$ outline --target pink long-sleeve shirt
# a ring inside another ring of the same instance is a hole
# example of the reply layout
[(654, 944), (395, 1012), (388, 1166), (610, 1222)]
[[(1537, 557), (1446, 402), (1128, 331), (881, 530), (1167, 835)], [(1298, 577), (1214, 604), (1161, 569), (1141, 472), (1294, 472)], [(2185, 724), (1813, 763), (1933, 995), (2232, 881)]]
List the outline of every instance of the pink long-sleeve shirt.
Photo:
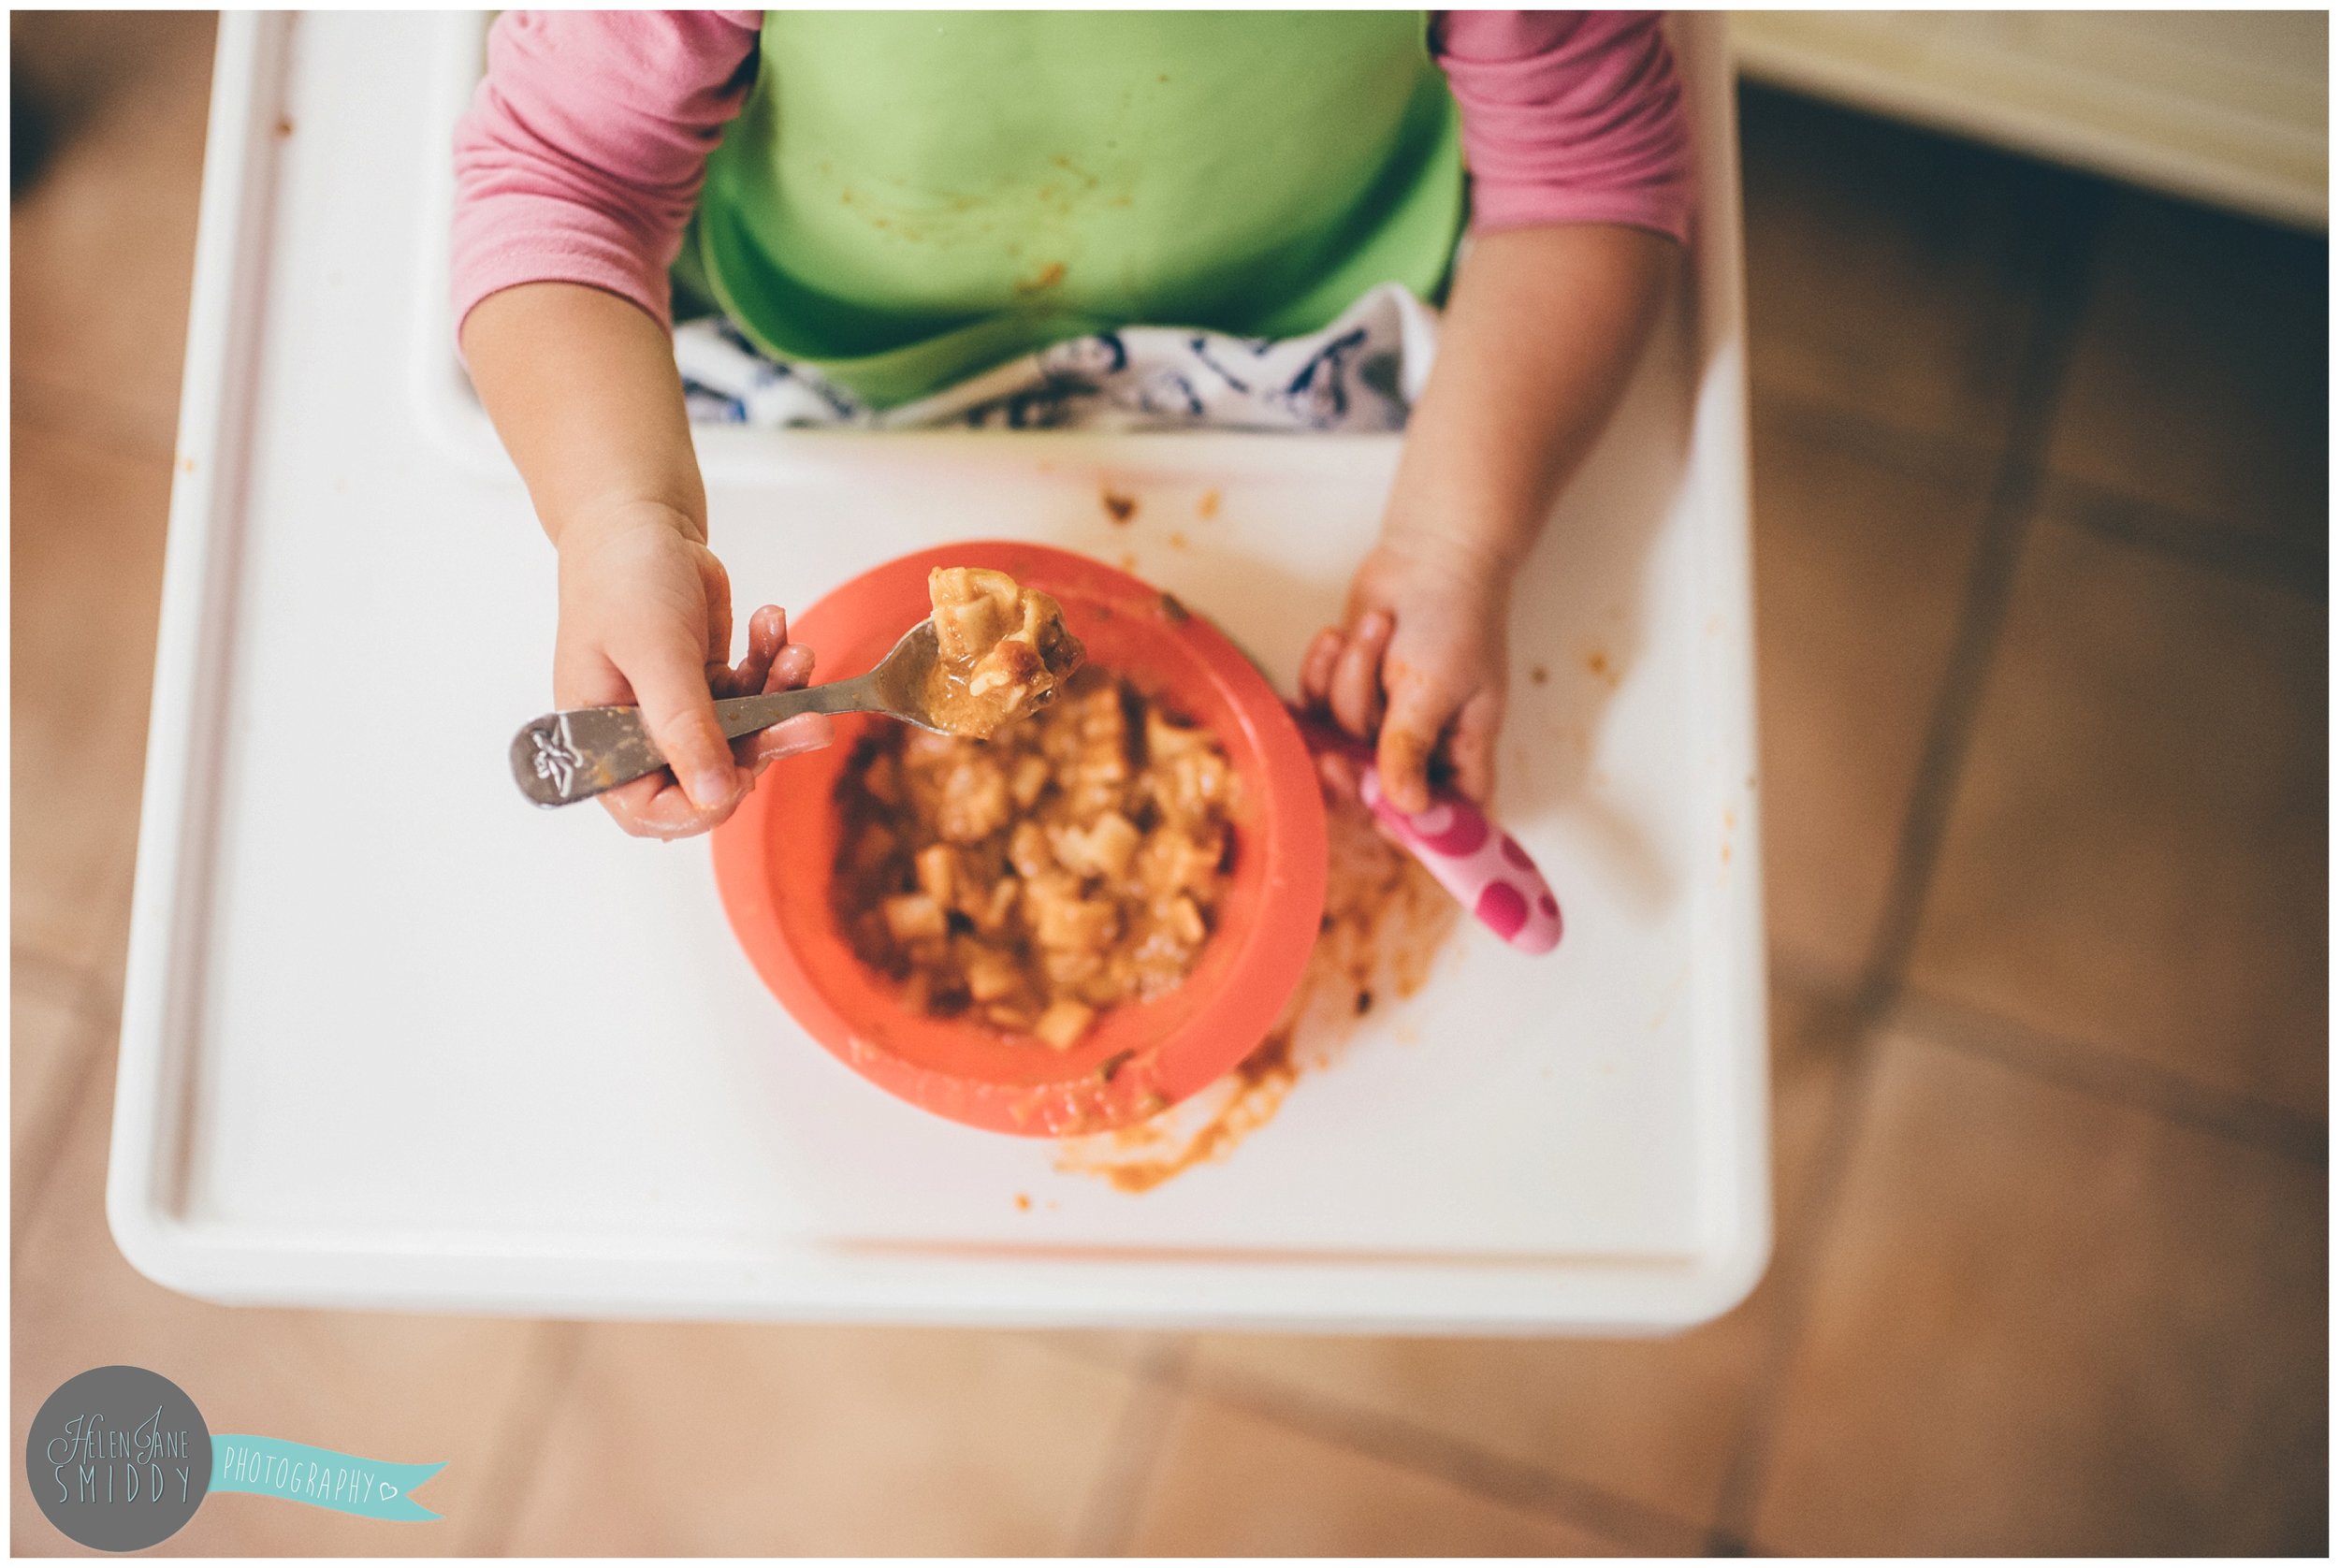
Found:
[[(762, 11), (507, 11), (490, 30), (487, 72), (456, 135), (457, 196), (452, 228), (454, 306), (458, 326), (478, 301), (501, 289), (534, 282), (574, 282), (624, 297), (665, 326), (671, 321), (667, 269), (678, 254), (709, 155), (751, 89)], [(1693, 185), (1680, 91), (1657, 13), (1458, 11), (1438, 14), (1431, 41), (1460, 109), (1475, 232), (1572, 222), (1620, 223), (1687, 240)]]

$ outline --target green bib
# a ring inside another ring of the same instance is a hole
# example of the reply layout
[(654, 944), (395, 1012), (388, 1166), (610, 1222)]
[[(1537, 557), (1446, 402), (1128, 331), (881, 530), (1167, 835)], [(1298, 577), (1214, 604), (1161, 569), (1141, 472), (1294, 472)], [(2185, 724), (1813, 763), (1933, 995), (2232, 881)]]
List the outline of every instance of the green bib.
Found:
[(1457, 108), (1426, 47), (1423, 12), (768, 12), (755, 87), (712, 159), (679, 274), (774, 357), (808, 364), (876, 407), (893, 407), (1065, 338), (1138, 324), (1191, 327), (1271, 339), (1318, 329), (1373, 284), (1393, 280), (1431, 299), (1441, 290), (1462, 220), (1463, 186)]

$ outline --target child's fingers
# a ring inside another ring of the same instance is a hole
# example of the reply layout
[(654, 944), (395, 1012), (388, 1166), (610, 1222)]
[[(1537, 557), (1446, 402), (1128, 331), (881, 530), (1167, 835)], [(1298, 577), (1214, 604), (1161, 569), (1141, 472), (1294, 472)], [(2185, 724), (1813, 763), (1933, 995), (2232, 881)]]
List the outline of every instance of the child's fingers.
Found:
[(678, 784), (661, 771), (603, 793), (598, 798), (622, 830), (634, 836), (671, 840), (707, 831), (729, 815), (729, 807), (708, 813), (696, 806)]
[[(734, 742), (734, 750), (742, 766), (758, 776), (773, 760), (827, 747), (835, 739), (833, 722), (823, 715), (806, 715)], [(797, 645), (777, 646), (760, 688), (765, 693), (798, 689), (808, 683), (815, 663), (812, 649)], [(774, 628), (783, 643), (786, 630), (785, 615), (774, 610)]]
[(1450, 703), (1433, 688), (1418, 680), (1402, 682), (1391, 695), (1389, 710), (1380, 728), (1376, 760), (1383, 793), (1402, 811), (1415, 815), (1430, 808), (1428, 764), (1452, 710)]
[(1339, 657), (1330, 681), (1329, 695), (1333, 714), (1344, 727), (1359, 737), (1369, 736), (1381, 719), (1382, 704), (1380, 674), (1382, 660), (1394, 626), (1393, 617), (1385, 610), (1376, 610), (1366, 614)]
[(761, 690), (765, 693), (797, 689), (809, 683), (814, 664), (813, 650), (799, 645), (792, 645), (779, 651)]
[[(702, 813), (667, 770), (661, 770), (598, 795), (597, 800), (623, 831), (633, 836), (674, 839), (712, 827), (721, 814)], [(620, 669), (603, 653), (583, 645), (563, 645), (557, 650), (554, 698), (556, 708), (640, 704), (641, 697)]]
[(1453, 767), (1455, 787), (1467, 797), (1482, 804), (1490, 798), (1494, 783), (1496, 743), (1499, 736), (1503, 704), (1499, 692), (1482, 690), (1468, 700), (1456, 717), (1446, 750)]
[(1327, 628), (1318, 632), (1310, 644), (1303, 657), (1299, 676), (1300, 693), (1303, 706), (1320, 710), (1329, 703), (1332, 675), (1345, 643), (1344, 635), (1338, 629)]
[(734, 695), (748, 695), (763, 692), (768, 673), (786, 644), (786, 612), (772, 604), (756, 609), (748, 623), (748, 646), (739, 664), (730, 673), (729, 689)]
[(582, 635), (571, 635), (565, 627), (556, 642), (553, 664), (553, 697), (556, 709), (632, 704), (637, 700), (620, 670), (594, 642)]
[(1316, 754), (1318, 777), (1329, 793), (1342, 800), (1356, 801), (1359, 796), (1358, 772), (1355, 762), (1348, 757), (1337, 752), (1328, 751)]
[(648, 835), (643, 820), (643, 814), (661, 789), (675, 787), (662, 774), (655, 773), (602, 793), (598, 798), (599, 802), (626, 832), (637, 835)]
[(707, 644), (705, 662), (729, 667), (729, 655), (733, 635), (732, 588), (727, 570), (712, 552), (702, 548), (695, 552), (706, 609)]
[(631, 658), (618, 661), (641, 708), (645, 727), (680, 782), (690, 803), (703, 811), (719, 811), (731, 804), (741, 787), (728, 744), (717, 723), (705, 674), (686, 646), (661, 644), (634, 650)]
[(804, 715), (741, 739), (734, 744), (742, 765), (758, 774), (771, 760), (821, 748), (835, 742), (834, 721), (826, 715)]
[[(699, 813), (668, 772), (661, 770), (598, 795), (597, 800), (623, 831), (634, 836), (674, 838), (699, 830), (689, 822)], [(637, 704), (641, 699), (619, 668), (598, 648), (580, 641), (563, 642), (556, 647), (554, 698), (556, 708)]]

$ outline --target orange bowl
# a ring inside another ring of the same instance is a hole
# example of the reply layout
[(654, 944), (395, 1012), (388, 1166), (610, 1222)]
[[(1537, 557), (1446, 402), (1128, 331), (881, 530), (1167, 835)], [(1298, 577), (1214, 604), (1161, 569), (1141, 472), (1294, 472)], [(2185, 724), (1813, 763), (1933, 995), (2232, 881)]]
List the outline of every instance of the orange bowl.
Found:
[(813, 648), (821, 680), (845, 679), (870, 670), (906, 629), (929, 614), (928, 571), (946, 564), (995, 568), (1054, 596), (1094, 664), (1124, 675), (1143, 693), (1215, 733), (1242, 782), (1230, 872), (1212, 935), (1184, 983), (1162, 996), (1111, 1008), (1070, 1051), (1060, 1053), (963, 1022), (930, 1018), (907, 1009), (891, 981), (861, 963), (832, 911), (831, 886), (842, 829), (834, 795), (855, 742), (885, 719), (840, 718), (835, 746), (777, 762), (713, 841), (717, 882), (734, 930), (756, 970), (795, 1020), (847, 1066), (879, 1086), (937, 1115), (990, 1130), (1039, 1137), (1097, 1131), (1140, 1120), (1193, 1094), (1228, 1071), (1260, 1043), (1298, 984), (1318, 931), (1326, 878), (1326, 824), (1317, 777), (1300, 735), (1269, 683), (1214, 627), (1134, 577), (1077, 554), (1037, 544), (991, 541), (945, 546), (897, 559), (845, 584), (792, 621), (792, 638)]

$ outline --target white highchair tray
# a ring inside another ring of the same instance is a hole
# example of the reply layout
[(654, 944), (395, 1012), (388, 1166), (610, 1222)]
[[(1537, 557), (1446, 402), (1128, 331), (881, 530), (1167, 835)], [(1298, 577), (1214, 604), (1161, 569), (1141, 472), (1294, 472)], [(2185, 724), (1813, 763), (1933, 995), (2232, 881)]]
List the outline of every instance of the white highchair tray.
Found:
[[(1411, 1002), (1376, 1009), (1334, 1067), (1303, 1077), (1278, 1117), (1231, 1154), (1140, 1196), (1055, 1169), (1055, 1146), (961, 1128), (887, 1097), (817, 1048), (756, 980), (719, 907), (705, 845), (628, 841), (595, 809), (540, 814), (505, 773), (511, 732), (546, 704), (554, 561), (451, 354), (444, 270), (449, 131), (480, 69), (477, 16), (229, 13), (222, 26), (153, 707), (108, 1205), (129, 1260), (161, 1283), (215, 1300), (546, 1314), (1517, 1331), (1662, 1328), (1714, 1316), (1751, 1288), (1768, 1251), (1765, 996), (1754, 795), (1742, 315), (1731, 86), (1716, 22), (1690, 21), (1679, 36), (1705, 158), (1700, 253), (1620, 415), (1523, 575), (1498, 813), (1540, 861), (1568, 913), (1559, 951), (1528, 959), (1465, 923)], [(1289, 689), (1305, 636), (1336, 615), (1394, 466), (1393, 440), (1352, 437), (754, 434), (703, 433), (716, 536), (744, 603), (804, 603), (879, 559), (956, 537), (1020, 535), (1121, 559), (1214, 617)], [(1138, 501), (1126, 525), (1098, 504), (1105, 488)]]

